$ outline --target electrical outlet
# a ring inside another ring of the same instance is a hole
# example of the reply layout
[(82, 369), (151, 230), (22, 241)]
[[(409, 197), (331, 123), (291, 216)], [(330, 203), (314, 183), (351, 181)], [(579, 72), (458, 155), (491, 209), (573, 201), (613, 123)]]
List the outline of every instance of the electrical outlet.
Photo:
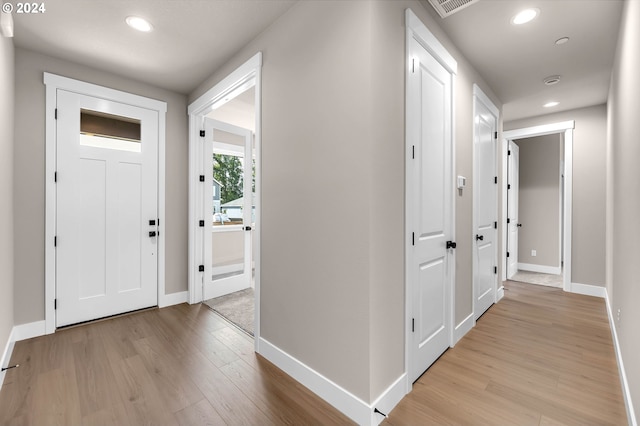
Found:
[(532, 257), (536, 257), (537, 255), (537, 251), (535, 250), (531, 250), (531, 255)]
[(621, 316), (621, 308), (618, 308), (617, 311), (617, 322), (620, 322)]

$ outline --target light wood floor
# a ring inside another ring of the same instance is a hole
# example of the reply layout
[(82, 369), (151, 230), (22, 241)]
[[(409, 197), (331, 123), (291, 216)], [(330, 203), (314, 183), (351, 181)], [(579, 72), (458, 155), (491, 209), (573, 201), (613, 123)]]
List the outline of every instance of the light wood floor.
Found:
[(184, 305), (152, 310), (56, 332), (52, 335), (26, 340), (16, 344), (11, 361), (21, 366), (7, 372), (0, 396), (0, 425), (133, 425), (263, 425), (352, 424), (347, 418), (264, 359), (253, 352), (253, 340), (218, 316), (205, 305)]
[[(253, 341), (202, 305), (180, 305), (160, 310), (153, 310), (57, 332), (53, 334), (17, 343), (11, 360), (21, 367), (7, 372), (0, 396), (0, 424), (14, 425), (170, 425), (239, 424), (264, 425), (351, 424), (349, 420), (258, 355), (253, 354)], [(449, 350), (417, 381), (412, 390), (390, 414), (386, 426), (462, 424), (471, 425), (625, 425), (626, 419), (604, 303), (601, 299), (564, 293), (558, 289), (508, 282), (505, 299), (490, 309), (455, 347)]]
[(401, 401), (383, 424), (390, 426), (426, 424), (443, 425), (455, 424), (478, 425), (627, 425), (627, 420), (604, 299), (567, 293), (559, 289), (507, 281), (504, 299), (489, 309), (478, 321), (476, 325), (454, 348), (449, 350), (414, 384), (412, 392)]

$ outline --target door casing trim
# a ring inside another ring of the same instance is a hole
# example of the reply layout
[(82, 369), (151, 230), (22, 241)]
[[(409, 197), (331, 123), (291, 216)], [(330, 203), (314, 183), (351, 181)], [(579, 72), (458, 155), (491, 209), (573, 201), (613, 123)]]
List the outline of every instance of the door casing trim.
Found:
[(503, 132), (502, 139), (502, 212), (501, 219), (502, 241), (501, 257), (502, 263), (502, 282), (507, 279), (506, 255), (507, 251), (507, 203), (507, 163), (508, 143), (519, 139), (554, 134), (564, 134), (564, 205), (563, 242), (564, 246), (563, 291), (571, 292), (572, 226), (572, 199), (573, 165), (573, 133), (575, 126), (575, 121), (566, 121), (512, 130)]
[[(410, 113), (409, 88), (407, 82), (411, 72), (412, 60), (409, 48), (412, 39), (417, 41), (437, 61), (451, 74), (451, 183), (455, 182), (456, 135), (455, 128), (456, 95), (455, 90), (455, 79), (457, 72), (457, 62), (433, 34), (415, 14), (409, 7), (405, 12), (406, 37), (405, 44), (405, 101), (405, 161), (409, 161), (408, 155), (411, 151), (411, 140), (406, 135), (410, 134), (408, 117)], [(409, 254), (412, 246), (411, 236), (412, 226), (409, 213), (414, 206), (410, 195), (410, 168), (405, 164), (405, 271), (404, 287), (405, 291), (405, 362), (404, 369), (406, 381), (405, 389), (407, 394), (412, 390), (412, 384), (409, 378), (410, 374), (410, 356), (412, 337), (411, 325), (412, 311), (412, 300), (410, 294), (410, 258)], [(450, 323), (449, 344), (451, 348), (455, 343), (454, 337), (455, 325), (455, 249), (450, 258), (449, 275), (451, 279), (451, 285), (449, 289), (449, 305)], [(452, 241), (455, 241), (455, 197), (452, 196), (450, 209), (452, 216), (450, 228)]]
[(130, 105), (158, 112), (158, 217), (160, 221), (158, 240), (158, 272), (158, 306), (167, 305), (165, 291), (165, 222), (165, 141), (167, 104), (165, 102), (69, 78), (45, 72), (42, 77), (46, 88), (45, 113), (45, 334), (55, 333), (56, 327), (54, 303), (56, 292), (56, 253), (53, 239), (56, 235), (57, 211), (57, 191), (54, 176), (57, 169), (56, 158), (57, 147), (56, 132), (56, 120), (57, 90), (59, 89)]
[[(473, 84), (473, 118), (475, 121), (477, 103), (481, 103), (495, 118), (495, 131), (499, 133), (499, 125), (500, 111), (486, 94), (482, 90), (477, 84)], [(474, 241), (472, 251), (472, 261), (473, 299), (473, 321), (474, 327), (476, 322), (476, 306), (478, 294), (476, 292), (478, 283), (476, 275), (478, 268), (477, 259), (474, 252), (477, 248)], [(472, 228), (474, 233), (478, 226), (477, 219), (477, 211), (480, 195), (478, 191), (478, 185), (473, 184), (472, 219)], [(473, 180), (477, 181), (478, 164), (476, 163), (478, 159), (475, 144), (477, 136), (475, 122), (473, 128), (473, 139), (474, 143), (473, 156)], [(496, 268), (499, 262), (498, 253), (498, 230), (494, 229), (494, 259)], [(501, 297), (499, 293), (500, 286), (498, 280), (498, 276), (496, 273), (494, 283), (494, 303), (497, 303)], [(497, 136), (494, 142), (495, 156), (495, 174), (498, 175), (498, 140)], [(496, 203), (493, 209), (495, 215), (496, 221), (499, 220), (498, 208), (499, 200), (499, 190), (496, 184)]]
[(254, 291), (255, 301), (254, 343), (256, 352), (260, 353), (260, 303), (261, 259), (260, 249), (261, 245), (261, 173), (262, 169), (261, 94), (262, 52), (258, 52), (195, 100), (188, 106), (189, 122), (189, 203), (188, 246), (188, 280), (189, 304), (197, 303), (202, 301), (202, 272), (198, 272), (198, 266), (204, 263), (201, 230), (197, 225), (201, 215), (203, 206), (198, 197), (200, 183), (198, 178), (201, 173), (202, 145), (199, 133), (204, 127), (204, 119), (216, 103), (235, 90), (253, 80), (255, 85), (255, 130), (254, 141), (256, 154), (255, 217), (254, 246), (256, 247), (254, 259), (255, 269), (255, 287)]

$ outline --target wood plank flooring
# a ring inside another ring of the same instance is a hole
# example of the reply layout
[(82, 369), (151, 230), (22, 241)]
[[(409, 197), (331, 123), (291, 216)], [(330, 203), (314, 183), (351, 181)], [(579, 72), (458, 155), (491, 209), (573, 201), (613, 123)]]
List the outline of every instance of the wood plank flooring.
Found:
[(10, 362), (20, 364), (19, 368), (8, 370), (0, 396), (0, 425), (7, 425), (226, 425), (262, 425), (353, 424), (350, 420), (253, 351), (253, 340), (203, 305), (182, 305), (146, 311), (59, 331), (54, 334), (17, 342)]
[[(21, 367), (7, 371), (0, 397), (0, 425), (264, 425), (353, 424), (347, 418), (254, 352), (252, 339), (203, 306), (184, 304), (168, 308), (151, 310), (65, 330), (17, 343), (11, 360)], [(449, 350), (417, 381), (412, 390), (390, 414), (383, 424), (388, 426), (419, 425), (626, 425), (626, 417), (605, 307), (602, 299), (565, 293), (557, 289), (508, 281), (505, 299), (490, 309), (455, 347)]]
[(412, 392), (403, 399), (390, 414), (383, 424), (389, 426), (434, 424), (439, 425), (461, 424), (468, 425), (627, 425), (627, 420), (604, 299), (567, 293), (559, 289), (508, 281), (503, 301), (490, 308), (478, 321), (475, 327), (453, 348), (448, 350), (414, 385)]

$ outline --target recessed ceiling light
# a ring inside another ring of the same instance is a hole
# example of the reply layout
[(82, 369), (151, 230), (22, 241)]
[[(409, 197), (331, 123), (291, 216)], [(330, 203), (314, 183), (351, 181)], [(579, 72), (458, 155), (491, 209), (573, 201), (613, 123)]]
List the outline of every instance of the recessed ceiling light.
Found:
[(561, 77), (560, 75), (555, 75), (547, 77), (542, 81), (546, 84), (544, 85), (552, 85), (556, 84), (560, 81)]
[(154, 27), (146, 20), (140, 17), (134, 16), (130, 16), (126, 18), (126, 23), (131, 27), (139, 31), (144, 32), (150, 32)]
[(556, 46), (557, 45), (561, 45), (566, 43), (571, 39), (568, 37), (563, 37), (555, 41)]
[(543, 105), (543, 107), (548, 108), (550, 108), (559, 105), (559, 102), (555, 101), (551, 101)]
[(536, 18), (540, 11), (536, 8), (532, 8), (530, 9), (526, 9), (520, 12), (511, 19), (511, 23), (514, 25), (521, 25), (529, 22)]

